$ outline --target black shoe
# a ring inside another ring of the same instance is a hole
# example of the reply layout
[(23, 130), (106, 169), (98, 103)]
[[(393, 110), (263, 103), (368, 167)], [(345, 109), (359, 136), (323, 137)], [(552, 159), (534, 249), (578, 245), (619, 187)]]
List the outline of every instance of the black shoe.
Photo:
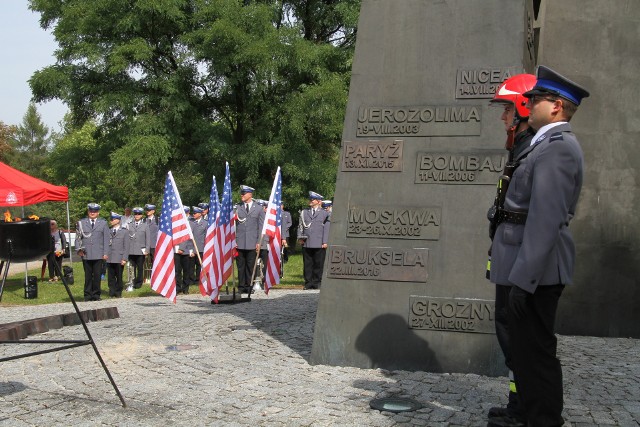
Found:
[(520, 420), (520, 419), (508, 416), (500, 417), (490, 418), (488, 422), (487, 427), (526, 427), (526, 422)]
[(509, 412), (508, 408), (504, 407), (492, 407), (491, 409), (490, 407), (488, 414), (488, 418), (492, 418), (509, 416)]

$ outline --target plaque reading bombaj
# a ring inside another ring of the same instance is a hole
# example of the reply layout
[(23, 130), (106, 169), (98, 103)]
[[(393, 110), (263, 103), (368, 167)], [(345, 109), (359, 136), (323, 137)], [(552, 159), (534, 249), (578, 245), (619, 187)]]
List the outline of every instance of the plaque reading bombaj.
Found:
[(518, 67), (509, 67), (505, 68), (497, 67), (486, 67), (488, 68), (468, 69), (464, 69), (458, 70), (456, 78), (456, 99), (463, 99), (493, 98), (494, 94), (501, 83), (508, 78), (523, 71), (518, 71)]
[(427, 270), (428, 248), (411, 248), (397, 249), (386, 247), (351, 247), (335, 245), (329, 247), (328, 259), (329, 263), (327, 277), (334, 278), (391, 281), (418, 282), (426, 282), (428, 274)]
[(356, 135), (360, 137), (397, 136), (479, 136), (481, 129), (481, 107), (476, 105), (440, 106), (432, 106), (400, 107), (360, 107), (358, 112), (357, 129)]
[(379, 141), (344, 141), (343, 145), (341, 167), (341, 171), (359, 171), (394, 172), (402, 171), (403, 157), (403, 140), (381, 140)]
[(350, 206), (348, 213), (347, 237), (362, 237), (439, 240), (440, 235), (441, 213), (441, 207), (414, 207), (380, 206)]
[(484, 150), (471, 152), (417, 152), (417, 159), (415, 183), (420, 184), (474, 184), (495, 185), (504, 168), (506, 160), (503, 150)]
[(420, 296), (411, 296), (408, 322), (410, 328), (414, 329), (491, 334), (495, 333), (495, 308), (494, 301), (477, 299), (447, 298)]

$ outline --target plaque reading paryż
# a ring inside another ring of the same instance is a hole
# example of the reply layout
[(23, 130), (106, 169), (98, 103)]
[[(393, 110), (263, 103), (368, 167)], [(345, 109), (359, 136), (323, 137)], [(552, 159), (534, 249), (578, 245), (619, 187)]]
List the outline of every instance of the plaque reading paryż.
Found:
[(516, 67), (486, 67), (488, 68), (468, 69), (461, 69), (457, 71), (456, 84), (456, 99), (462, 99), (494, 98), (493, 97), (498, 87), (503, 81), (512, 76), (522, 72)]
[(500, 174), (504, 169), (505, 161), (504, 150), (483, 150), (471, 152), (418, 152), (417, 157), (415, 183), (422, 184), (472, 184), (495, 185)]
[(453, 298), (446, 298), (422, 296), (410, 296), (409, 327), (413, 329), (420, 329), (444, 331), (491, 334), (495, 333), (494, 319), (495, 315), (495, 305), (493, 300)]
[(441, 212), (441, 207), (414, 207), (350, 206), (348, 213), (347, 237), (363, 237), (388, 238), (438, 240), (440, 238)]
[(409, 248), (397, 249), (386, 247), (350, 247), (337, 245), (329, 247), (327, 277), (336, 278), (388, 281), (426, 282), (428, 275), (427, 268), (428, 248)]
[(402, 171), (403, 157), (403, 140), (381, 140), (379, 141), (344, 141), (342, 152), (341, 171), (357, 171), (398, 172)]
[(405, 107), (360, 107), (358, 113), (356, 136), (361, 137), (390, 136), (475, 136), (480, 135), (481, 127), (481, 107), (473, 105), (461, 105), (457, 106), (427, 106)]

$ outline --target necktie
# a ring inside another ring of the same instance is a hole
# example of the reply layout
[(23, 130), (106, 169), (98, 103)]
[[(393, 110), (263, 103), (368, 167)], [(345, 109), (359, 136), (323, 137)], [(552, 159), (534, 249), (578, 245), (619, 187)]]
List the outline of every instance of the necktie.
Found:
[(113, 230), (112, 228), (112, 235), (115, 236), (116, 235), (116, 231), (118, 231), (114, 228)]
[(245, 208), (248, 214), (249, 211), (249, 204), (247, 203), (245, 204)]
[(95, 225), (95, 220), (91, 220), (91, 225), (93, 229)]

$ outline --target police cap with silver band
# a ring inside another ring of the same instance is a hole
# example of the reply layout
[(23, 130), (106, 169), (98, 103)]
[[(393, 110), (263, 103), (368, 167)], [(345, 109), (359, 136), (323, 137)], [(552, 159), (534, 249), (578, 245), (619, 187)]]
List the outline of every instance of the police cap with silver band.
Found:
[(98, 211), (102, 208), (101, 207), (99, 204), (95, 203), (91, 202), (93, 203), (88, 203), (87, 208), (90, 211)]
[(198, 206), (194, 206), (193, 208), (192, 206), (192, 211), (194, 214), (197, 213), (203, 213), (203, 209)]
[(111, 212), (110, 217), (111, 220), (118, 219), (119, 221), (122, 217), (123, 216), (115, 212)]
[(309, 199), (312, 200), (323, 200), (324, 198), (323, 196), (315, 192), (311, 191), (309, 191)]
[(242, 194), (247, 193), (254, 193), (255, 189), (246, 185), (241, 185), (240, 187), (240, 191)]
[(132, 210), (133, 214), (136, 215), (141, 215), (145, 212), (144, 211), (142, 207), (134, 207)]
[(204, 202), (198, 204), (198, 207), (204, 210), (208, 209), (209, 208), (209, 204)]
[(144, 209), (147, 211), (155, 210), (156, 208), (156, 206), (152, 204), (145, 204)]
[(323, 200), (322, 202), (322, 206), (323, 208), (330, 207), (331, 207), (333, 203), (332, 202), (331, 200)]
[(536, 73), (537, 79), (535, 86), (530, 90), (523, 94), (524, 97), (529, 98), (539, 95), (555, 95), (566, 99), (579, 106), (582, 99), (590, 95), (588, 91), (576, 83), (563, 76), (551, 69), (543, 65), (539, 65)]
[(183, 208), (185, 213), (189, 213), (190, 211), (190, 207), (188, 206), (184, 206), (183, 204)]

